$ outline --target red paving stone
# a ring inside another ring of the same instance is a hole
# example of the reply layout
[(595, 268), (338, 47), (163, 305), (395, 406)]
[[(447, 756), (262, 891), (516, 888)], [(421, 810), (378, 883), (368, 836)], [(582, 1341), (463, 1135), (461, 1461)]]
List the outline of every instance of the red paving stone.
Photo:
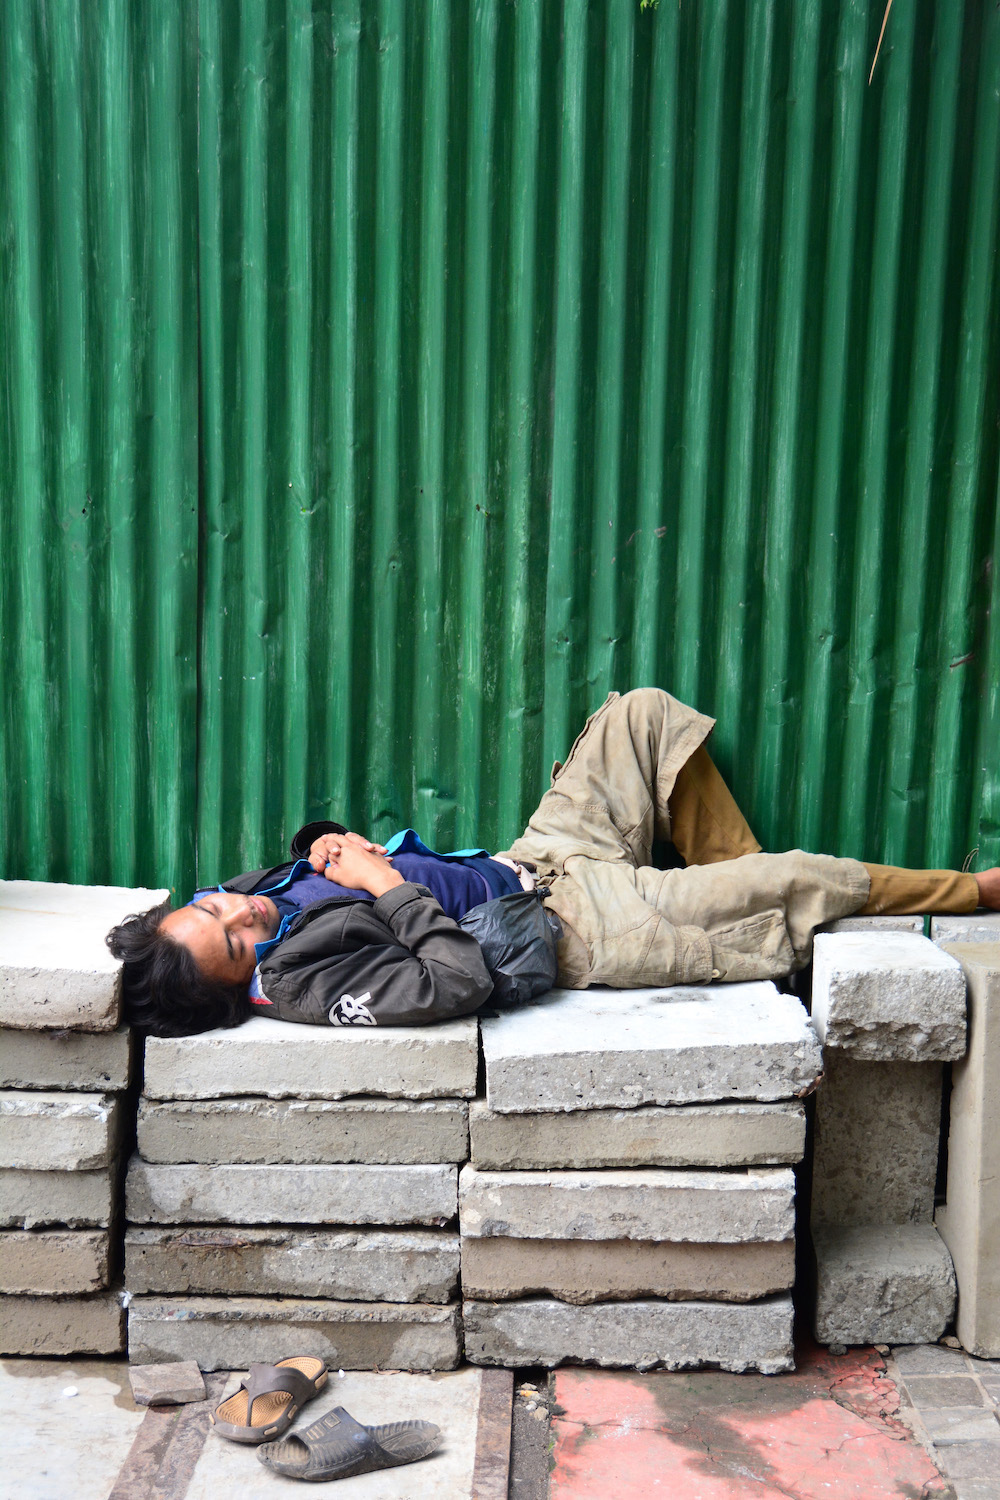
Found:
[(618, 1500), (661, 1495), (677, 1500), (725, 1500), (753, 1496), (760, 1500), (924, 1500), (954, 1494), (927, 1454), (896, 1415), (900, 1397), (876, 1351), (861, 1348), (838, 1358), (811, 1346), (798, 1351), (796, 1373), (776, 1376), (734, 1375), (711, 1371), (643, 1374), (566, 1368), (555, 1373), (554, 1451), (549, 1500)]

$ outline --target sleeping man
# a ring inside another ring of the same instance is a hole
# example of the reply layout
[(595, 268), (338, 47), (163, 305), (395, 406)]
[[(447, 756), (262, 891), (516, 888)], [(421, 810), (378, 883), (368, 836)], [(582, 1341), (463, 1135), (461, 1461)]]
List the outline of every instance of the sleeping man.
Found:
[[(808, 962), (815, 928), (847, 914), (958, 913), (1000, 908), (1000, 868), (974, 875), (943, 871), (913, 871), (798, 851), (764, 854), (704, 747), (714, 722), (656, 688), (614, 695), (589, 719), (519, 839), (504, 853), (435, 854), (409, 829), (382, 847), (333, 823), (310, 823), (291, 840), (291, 861), (237, 875), (173, 911), (168, 904), (127, 919), (108, 935), (109, 948), (123, 961), (127, 1019), (157, 1036), (174, 1036), (237, 1025), (254, 1014), (292, 1021), (339, 1025), (413, 1025), (474, 1013), (489, 1001), (495, 985), (479, 942), (458, 923), (482, 904), (537, 884), (545, 909), (559, 919), (558, 984), (579, 989), (597, 983), (620, 988), (782, 978)], [(659, 870), (650, 864), (654, 839), (673, 843), (685, 867)]]

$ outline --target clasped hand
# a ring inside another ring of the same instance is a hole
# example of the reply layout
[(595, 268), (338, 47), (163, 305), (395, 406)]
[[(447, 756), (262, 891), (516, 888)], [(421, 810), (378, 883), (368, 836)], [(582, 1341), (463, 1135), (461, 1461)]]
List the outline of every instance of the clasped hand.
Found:
[(329, 834), (320, 836), (310, 845), (309, 862), (314, 870), (334, 882), (349, 888), (364, 890), (377, 897), (393, 887), (403, 883), (402, 877), (392, 867), (392, 861), (384, 846), (375, 843), (353, 832), (342, 834)]

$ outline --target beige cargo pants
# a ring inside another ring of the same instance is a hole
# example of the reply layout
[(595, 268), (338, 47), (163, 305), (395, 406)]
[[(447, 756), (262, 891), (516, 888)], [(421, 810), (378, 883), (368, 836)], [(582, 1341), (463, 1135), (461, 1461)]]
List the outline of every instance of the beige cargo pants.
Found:
[[(508, 851), (511, 857), (532, 862), (552, 892), (546, 903), (561, 919), (565, 931), (559, 952), (561, 984), (581, 989), (594, 982), (620, 987), (781, 977), (808, 962), (814, 930), (824, 922), (865, 909), (872, 892), (874, 910), (925, 910), (937, 876), (958, 883), (933, 910), (972, 910), (978, 893), (973, 879), (944, 872), (908, 872), (800, 851), (764, 854), (702, 745), (715, 723), (659, 689), (639, 689), (620, 696), (614, 692), (586, 724), (522, 835)], [(649, 865), (654, 838), (673, 841), (688, 864), (684, 869), (658, 870)]]

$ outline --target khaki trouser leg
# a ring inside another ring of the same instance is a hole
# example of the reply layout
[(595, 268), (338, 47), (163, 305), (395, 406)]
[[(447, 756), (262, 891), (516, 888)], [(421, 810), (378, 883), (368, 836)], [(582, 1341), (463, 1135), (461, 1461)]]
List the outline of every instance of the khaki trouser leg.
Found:
[(858, 913), (862, 915), (894, 915), (927, 913), (967, 914), (976, 910), (979, 899), (978, 885), (972, 875), (946, 870), (916, 870), (865, 863), (872, 884), (867, 901)]
[(703, 743), (694, 752), (678, 773), (669, 801), (672, 841), (687, 865), (706, 865), (758, 852), (762, 849)]

